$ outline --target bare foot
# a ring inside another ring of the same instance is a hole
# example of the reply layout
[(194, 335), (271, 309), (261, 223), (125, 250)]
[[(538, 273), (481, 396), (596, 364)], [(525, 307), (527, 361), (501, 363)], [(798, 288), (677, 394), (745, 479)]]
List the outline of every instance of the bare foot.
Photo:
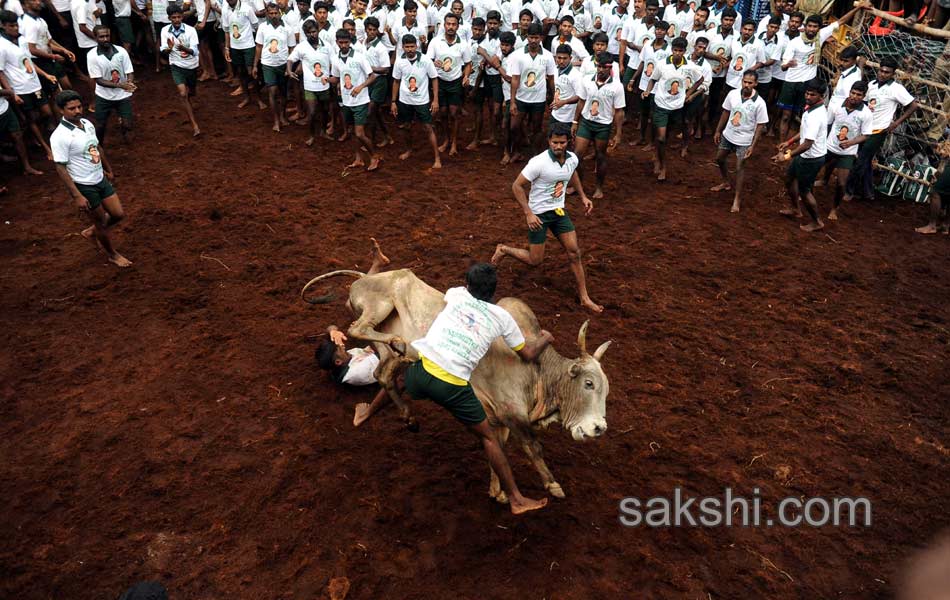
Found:
[(597, 304), (588, 297), (581, 300), (581, 305), (595, 313), (599, 313), (603, 312), (603, 306)]
[(643, 143), (643, 142), (642, 138), (638, 138), (629, 142), (628, 143), (629, 146), (634, 147), (639, 145)]
[(795, 209), (790, 208), (786, 208), (779, 211), (781, 215), (789, 217), (798, 218), (802, 217), (802, 213)]
[(736, 213), (740, 212), (740, 206), (738, 201), (734, 201), (730, 211), (732, 213)]
[(510, 155), (506, 152), (503, 156), (500, 162), (500, 164), (504, 166), (510, 163), (511, 159)]
[(597, 187), (594, 192), (592, 196), (593, 199), (601, 199), (605, 196), (601, 188)]
[(399, 159), (404, 161), (410, 157), (412, 152), (411, 150), (407, 150), (399, 155)]
[(340, 142), (346, 141), (349, 137), (349, 131), (345, 131), (341, 136), (337, 138), (337, 141)]
[(237, 107), (240, 109), (245, 107), (250, 103), (250, 99), (246, 96), (239, 104)]
[(439, 144), (438, 149), (440, 153), (444, 153), (448, 147), (448, 140), (447, 140), (440, 145)]
[(646, 144), (641, 150), (645, 152), (650, 152), (654, 151), (654, 148), (652, 144)]
[(30, 166), (24, 169), (24, 173), (28, 175), (43, 175), (43, 172), (36, 169)]
[(730, 184), (726, 183), (722, 183), (712, 187), (710, 189), (711, 192), (715, 192), (728, 191), (732, 189)]
[(506, 254), (504, 250), (504, 246), (502, 244), (498, 244), (490, 260), (490, 263), (497, 266), (501, 260)]
[(449, 152), (449, 156), (452, 157), (457, 155), (458, 153), (457, 146), (453, 144), (450, 148)]
[(104, 251), (97, 237), (94, 236), (95, 226), (90, 226), (85, 229), (81, 231), (81, 236), (91, 242), (98, 252), (100, 251)]
[(356, 159), (358, 160), (355, 160), (345, 168), (349, 169), (366, 166), (363, 160), (361, 159)]
[(657, 176), (657, 180), (661, 182), (666, 180), (667, 178), (666, 173), (666, 169), (664, 168), (659, 170), (659, 172)]
[(475, 150), (477, 149), (479, 145), (479, 141), (477, 140), (473, 140), (472, 142), (465, 147), (465, 149), (470, 151)]
[(494, 138), (489, 138), (487, 139), (483, 139), (478, 142), (482, 145), (489, 145), (496, 146), (498, 145), (498, 141)]
[(312, 146), (315, 140), (313, 136), (311, 136), (304, 142), (306, 146), (310, 147), (311, 146)]
[(382, 148), (388, 145), (391, 145), (395, 143), (393, 139), (394, 138), (388, 137), (376, 145), (377, 147)]
[(526, 160), (521, 152), (517, 152), (512, 155), (510, 162), (518, 162)]
[(382, 252), (380, 245), (375, 238), (371, 237), (371, 239), (373, 246), (373, 250), (374, 260), (378, 260), (382, 265), (387, 265), (390, 263), (390, 259)]
[(807, 232), (813, 232), (821, 229), (825, 226), (820, 220), (815, 223), (810, 223), (806, 225), (800, 225), (800, 230)]
[(239, 96), (243, 94), (243, 90), (239, 85), (236, 89), (232, 90), (229, 95), (233, 97)]
[(370, 404), (366, 403), (359, 403), (355, 406), (353, 422), (354, 427), (358, 427), (370, 417)]
[(369, 165), (367, 167), (366, 171), (374, 171), (378, 169), (381, 160), (379, 157), (373, 156), (370, 161)]
[(133, 263), (127, 259), (120, 254), (116, 252), (113, 256), (109, 257), (109, 261), (114, 264), (118, 267), (123, 268), (130, 267)]
[(442, 167), (441, 160), (438, 158), (436, 158), (431, 168), (434, 169), (441, 169)]
[(509, 498), (510, 507), (512, 514), (519, 515), (531, 511), (540, 509), (546, 506), (548, 502), (547, 497), (540, 500), (533, 500), (523, 496), (517, 499), (513, 498)]
[(196, 126), (194, 126), (193, 131), (193, 137), (196, 138), (200, 136), (201, 136), (201, 132), (199, 128)]
[(266, 103), (261, 100), (258, 100), (259, 111), (260, 110), (267, 110), (269, 107)]
[(275, 123), (272, 128), (273, 131), (279, 133), (280, 133), (281, 129), (281, 124), (279, 123)]
[(831, 210), (828, 215), (828, 220), (832, 221), (836, 221), (839, 219), (835, 210)]
[(285, 117), (281, 117), (280, 122), (281, 125), (284, 126), (288, 126), (290, 125), (290, 121)]
[(685, 158), (688, 154), (688, 149), (687, 147), (683, 147), (680, 153), (681, 158)]
[(924, 226), (916, 228), (915, 232), (922, 234), (936, 234), (938, 230), (935, 224), (929, 224)]
[(655, 175), (659, 173), (661, 169), (661, 165), (660, 165), (659, 161), (655, 160), (653, 162), (653, 172)]

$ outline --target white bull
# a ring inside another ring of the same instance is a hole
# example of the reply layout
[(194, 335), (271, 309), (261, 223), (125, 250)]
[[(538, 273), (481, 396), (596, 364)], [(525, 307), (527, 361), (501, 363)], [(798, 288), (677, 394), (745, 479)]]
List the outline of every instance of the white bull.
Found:
[[(556, 481), (544, 461), (535, 431), (557, 421), (578, 441), (599, 436), (606, 430), (606, 400), (610, 386), (599, 361), (611, 343), (605, 342), (591, 355), (586, 352), (587, 321), (580, 328), (578, 339), (581, 355), (575, 359), (564, 358), (549, 346), (541, 355), (537, 364), (524, 362), (498, 338), (472, 375), (471, 382), (503, 446), (510, 434), (518, 441), (541, 476), (545, 488), (555, 497), (564, 497), (563, 489)], [(373, 343), (381, 359), (376, 376), (398, 407), (402, 418), (413, 425), (409, 404), (399, 395), (396, 383), (399, 372), (407, 363), (418, 358), (409, 343), (424, 336), (433, 321), (445, 306), (443, 294), (416, 277), (408, 268), (370, 275), (348, 270), (335, 271), (314, 278), (302, 289), (301, 297), (314, 282), (341, 274), (359, 278), (351, 286), (347, 305), (356, 319), (347, 330), (348, 336)], [(503, 298), (497, 304), (510, 312), (527, 338), (536, 337), (540, 330), (537, 318), (525, 303), (515, 298)], [(496, 474), (491, 472), (490, 495), (500, 502), (507, 501)], [(322, 303), (333, 299), (331, 294), (307, 302)]]

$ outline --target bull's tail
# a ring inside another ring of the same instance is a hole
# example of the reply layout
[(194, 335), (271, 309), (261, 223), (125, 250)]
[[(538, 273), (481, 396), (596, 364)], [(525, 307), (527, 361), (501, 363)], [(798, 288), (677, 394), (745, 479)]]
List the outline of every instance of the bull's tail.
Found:
[(332, 292), (325, 295), (316, 297), (311, 299), (305, 297), (305, 293), (311, 285), (321, 280), (342, 275), (346, 275), (357, 278), (365, 277), (365, 273), (353, 270), (338, 270), (320, 275), (310, 280), (303, 288), (300, 293), (301, 299), (310, 304), (321, 304), (328, 303), (334, 300), (336, 296)]

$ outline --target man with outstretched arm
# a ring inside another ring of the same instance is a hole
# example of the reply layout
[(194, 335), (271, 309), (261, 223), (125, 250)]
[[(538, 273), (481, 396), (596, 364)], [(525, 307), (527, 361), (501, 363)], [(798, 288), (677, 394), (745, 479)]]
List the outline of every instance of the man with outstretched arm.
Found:
[(537, 339), (528, 342), (511, 314), (493, 303), (497, 281), (497, 271), (491, 264), (477, 263), (466, 271), (466, 286), (449, 289), (445, 294), (446, 306), (435, 319), (424, 338), (411, 342), (421, 359), (412, 364), (405, 373), (405, 388), (414, 399), (427, 398), (444, 407), (480, 440), (490, 463), (509, 499), (511, 512), (518, 514), (542, 508), (547, 504), (547, 499), (536, 500), (523, 496), (518, 488), (504, 452), (488, 422), (486, 413), (469, 382), (472, 373), (488, 351), (495, 338), (502, 337), (507, 345), (526, 362), (536, 362), (554, 338), (543, 329)]
[(579, 162), (576, 154), (567, 150), (571, 132), (565, 125), (556, 124), (549, 129), (548, 140), (549, 149), (531, 159), (512, 185), (512, 190), (527, 219), (529, 248), (525, 249), (498, 244), (490, 262), (496, 265), (506, 256), (511, 256), (528, 265), (537, 266), (543, 262), (547, 230), (550, 229), (569, 255), (571, 269), (576, 279), (580, 301), (583, 306), (596, 313), (603, 312), (603, 307), (593, 302), (588, 293), (582, 259), (574, 226), (564, 208), (567, 188), (571, 186), (576, 190), (585, 208), (585, 215), (589, 215), (593, 209), (593, 203), (586, 195), (576, 171)]

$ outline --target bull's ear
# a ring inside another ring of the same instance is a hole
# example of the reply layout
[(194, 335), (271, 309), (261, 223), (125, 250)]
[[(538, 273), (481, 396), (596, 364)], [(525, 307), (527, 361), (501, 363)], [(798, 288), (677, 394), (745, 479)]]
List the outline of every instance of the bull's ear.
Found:
[(599, 346), (593, 354), (593, 358), (599, 362), (606, 351), (612, 343), (612, 340), (608, 340)]
[(577, 377), (581, 371), (581, 367), (580, 362), (574, 362), (571, 366), (569, 370), (569, 375), (573, 378)]

